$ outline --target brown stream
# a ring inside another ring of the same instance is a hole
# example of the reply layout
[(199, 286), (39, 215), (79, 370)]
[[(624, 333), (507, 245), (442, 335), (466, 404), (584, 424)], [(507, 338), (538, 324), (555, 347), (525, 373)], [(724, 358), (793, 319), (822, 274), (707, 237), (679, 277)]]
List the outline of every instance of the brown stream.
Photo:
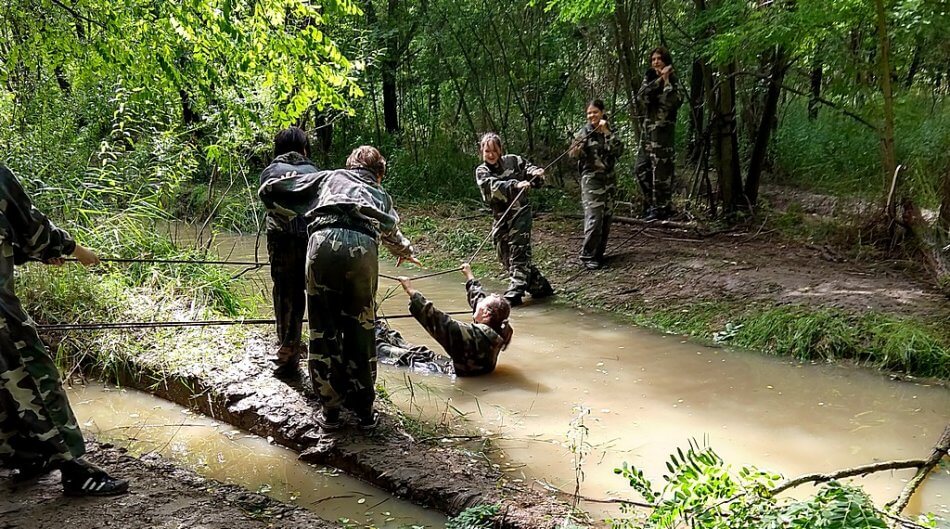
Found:
[[(382, 366), (380, 380), (400, 408), (431, 422), (457, 425), (495, 438), (493, 461), (517, 479), (573, 491), (579, 469), (582, 473), (581, 494), (596, 498), (638, 496), (612, 470), (626, 461), (644, 470), (655, 486), (660, 483), (670, 452), (694, 439), (707, 442), (729, 463), (769, 469), (790, 477), (805, 473), (832, 471), (877, 461), (926, 457), (946, 424), (950, 423), (950, 389), (925, 384), (890, 380), (885, 374), (849, 366), (804, 364), (751, 352), (711, 346), (625, 324), (608, 314), (589, 312), (546, 302), (517, 308), (513, 313), (514, 339), (492, 375), (471, 379), (419, 374)], [(930, 476), (906, 512), (930, 511), (950, 519), (950, 473), (945, 469)], [(466, 309), (462, 277), (458, 274), (421, 280), (415, 285), (442, 310)], [(881, 504), (897, 496), (913, 471), (881, 473), (857, 480)], [(222, 237), (218, 243), (219, 252), (234, 259), (254, 258), (254, 237)], [(439, 348), (412, 319), (392, 321), (409, 341)], [(400, 289), (382, 304), (384, 313), (406, 313), (406, 298)], [(267, 270), (250, 278), (253, 290), (270, 292)], [(584, 506), (598, 517), (614, 512), (600, 504), (589, 503)], [(393, 282), (381, 278), (379, 296), (383, 297)], [(501, 281), (488, 280), (489, 289), (502, 289)], [(400, 274), (420, 274), (418, 270), (400, 269)], [(384, 265), (385, 273), (397, 273), (391, 265)]]

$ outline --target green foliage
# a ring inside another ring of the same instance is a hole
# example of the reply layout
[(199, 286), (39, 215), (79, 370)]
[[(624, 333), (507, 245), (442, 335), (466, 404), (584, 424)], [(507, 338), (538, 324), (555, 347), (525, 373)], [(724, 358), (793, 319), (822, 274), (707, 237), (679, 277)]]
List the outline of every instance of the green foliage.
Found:
[(499, 512), (499, 506), (496, 504), (478, 505), (465, 509), (457, 516), (450, 519), (446, 524), (446, 529), (488, 529), (492, 527), (492, 518), (496, 516)]
[[(653, 505), (644, 522), (630, 518), (609, 519), (611, 528), (652, 528), (701, 527), (705, 529), (770, 529), (789, 528), (882, 529), (889, 527), (868, 496), (859, 488), (835, 482), (824, 484), (814, 496), (803, 499), (775, 498), (771, 491), (783, 476), (745, 465), (737, 470), (725, 463), (711, 447), (690, 440), (687, 450), (678, 449), (671, 455), (667, 467), (669, 473), (663, 476), (663, 487), (657, 491), (641, 470), (625, 463), (613, 472), (627, 480), (630, 486)], [(624, 514), (631, 514), (631, 507), (623, 508)]]

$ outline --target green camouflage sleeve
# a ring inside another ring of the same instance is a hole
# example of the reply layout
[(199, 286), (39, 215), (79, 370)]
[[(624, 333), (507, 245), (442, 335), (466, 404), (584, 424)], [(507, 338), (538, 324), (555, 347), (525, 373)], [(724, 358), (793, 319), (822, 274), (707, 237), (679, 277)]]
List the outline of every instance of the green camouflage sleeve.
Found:
[(646, 77), (644, 77), (643, 81), (636, 95), (636, 99), (642, 104), (647, 104), (650, 97), (656, 94), (660, 88), (659, 83), (661, 78), (650, 80)]
[(612, 133), (608, 139), (607, 137), (606, 145), (607, 149), (611, 156), (615, 161), (621, 157), (624, 151), (624, 145), (622, 141), (617, 133)]
[(321, 183), (326, 177), (328, 171), (322, 171), (315, 173), (307, 173), (303, 174), (293, 173), (286, 174), (266, 180), (259, 189), (258, 194), (267, 210), (289, 218), (305, 214), (311, 210), (319, 197)]
[(682, 98), (679, 90), (678, 81), (675, 77), (671, 77), (671, 82), (665, 84), (659, 96), (659, 104), (668, 112), (672, 112), (678, 109), (682, 103)]
[(413, 256), (414, 250), (410, 242), (401, 231), (398, 226), (399, 220), (399, 216), (395, 209), (391, 195), (380, 189), (383, 194), (384, 205), (387, 210), (383, 217), (392, 221), (392, 224), (386, 223), (380, 223), (380, 240), (385, 247), (395, 256), (399, 258), (408, 258)]
[(479, 302), (486, 297), (488, 297), (480, 283), (477, 279), (473, 279), (466, 282), (467, 299), (470, 307), (474, 310), (478, 302)]
[(409, 311), (428, 333), (449, 352), (464, 349), (466, 333), (461, 323), (438, 309), (419, 292), (414, 292), (410, 298)]
[(489, 204), (494, 201), (502, 202), (506, 203), (511, 201), (518, 193), (517, 185), (521, 180), (508, 178), (504, 179), (495, 177), (483, 163), (477, 167), (475, 173), (475, 178), (482, 197), (485, 202)]
[(41, 212), (37, 210), (13, 173), (5, 167), (0, 166), (0, 212), (8, 221), (13, 232), (11, 235), (15, 242), (14, 246), (16, 251), (28, 259), (46, 260), (72, 254), (77, 244), (67, 232), (57, 227)]

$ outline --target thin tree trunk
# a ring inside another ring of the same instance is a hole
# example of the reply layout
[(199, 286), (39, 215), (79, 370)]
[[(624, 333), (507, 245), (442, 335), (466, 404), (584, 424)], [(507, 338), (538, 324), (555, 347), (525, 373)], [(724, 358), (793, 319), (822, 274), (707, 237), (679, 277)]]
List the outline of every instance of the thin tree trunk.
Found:
[(943, 230), (944, 236), (950, 235), (950, 169), (944, 171), (941, 181), (940, 193), (941, 199), (938, 221), (938, 226)]
[[(397, 71), (399, 64), (398, 50), (399, 44), (397, 35), (393, 28), (389, 28), (390, 34), (386, 39), (386, 49), (381, 63), (382, 91), (384, 122), (385, 130), (390, 134), (398, 132), (400, 128), (398, 116), (398, 104)], [(387, 0), (387, 17), (388, 25), (392, 25), (396, 19), (399, 6), (399, 0)]]
[(785, 50), (781, 47), (776, 47), (771, 59), (771, 69), (764, 100), (761, 118), (755, 138), (745, 182), (745, 191), (748, 207), (754, 208), (757, 202), (757, 196), (771, 135), (773, 131), (786, 67)]
[(811, 96), (808, 103), (808, 119), (813, 120), (817, 119), (820, 107), (821, 91), (823, 76), (823, 66), (820, 60), (816, 58), (810, 73), (810, 80)]
[(637, 64), (636, 50), (640, 47), (630, 30), (631, 26), (631, 17), (628, 0), (616, 0), (613, 23), (616, 37), (616, 43), (622, 77), (628, 104), (628, 111), (637, 143), (641, 133), (641, 122), (635, 100), (635, 96), (640, 79)]
[(894, 102), (890, 62), (890, 46), (884, 0), (875, 0), (880, 48), (879, 64), (880, 68), (879, 75), (884, 102), (884, 120), (881, 132), (882, 158), (882, 165), (885, 181), (893, 175), (897, 167), (894, 137)]
[(705, 143), (704, 139), (705, 131), (703, 126), (705, 117), (705, 109), (703, 101), (704, 77), (704, 68), (700, 59), (696, 59), (692, 62), (690, 81), (689, 104), (689, 125), (687, 158), (692, 165), (699, 162)]

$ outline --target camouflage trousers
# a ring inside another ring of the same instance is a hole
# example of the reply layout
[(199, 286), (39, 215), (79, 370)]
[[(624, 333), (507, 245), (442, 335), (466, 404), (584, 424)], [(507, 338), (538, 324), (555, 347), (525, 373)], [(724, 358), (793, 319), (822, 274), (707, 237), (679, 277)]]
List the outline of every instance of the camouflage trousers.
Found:
[(533, 294), (547, 290), (551, 288), (547, 280), (536, 266), (532, 264), (531, 232), (532, 228), (532, 212), (528, 205), (514, 211), (512, 218), (498, 226), (493, 239), (499, 261), (509, 274), (509, 285), (505, 297), (521, 297), (527, 292)]
[(398, 367), (406, 367), (415, 372), (425, 373), (454, 374), (452, 359), (439, 354), (423, 345), (414, 345), (406, 341), (399, 332), (394, 330), (383, 320), (377, 320), (375, 330), (377, 355), (381, 363)]
[(641, 140), (635, 164), (635, 174), (644, 196), (645, 206), (667, 208), (671, 206), (672, 191), (674, 175), (673, 131), (670, 126), (669, 130), (657, 128), (647, 137)]
[(13, 290), (13, 265), (12, 248), (7, 243), (0, 246), (0, 341), (0, 463), (12, 466), (24, 466), (29, 463), (53, 463), (72, 460), (85, 454), (84, 440), (64, 390), (58, 370), (45, 346), (39, 337), (32, 321), (24, 311)]
[(302, 323), (306, 309), (306, 256), (308, 239), (303, 236), (276, 234), (267, 234), (267, 246), (273, 283), (273, 300), (277, 335), (281, 346), (278, 352), (278, 362), (287, 362), (300, 350)]
[(616, 181), (613, 173), (595, 173), (591, 172), (582, 174), (581, 179), (582, 203), (585, 211), (584, 228), (584, 240), (580, 257), (583, 261), (599, 261), (603, 259), (606, 248), (613, 214), (616, 189)]
[(326, 228), (316, 231), (310, 236), (306, 259), (310, 338), (309, 357), (309, 370), (315, 393), (324, 409), (338, 409), (344, 407), (360, 415), (371, 413), (375, 398), (375, 383), (377, 367), (374, 326), (375, 316), (375, 296), (378, 284), (378, 250), (375, 238), (361, 232), (342, 228)]

